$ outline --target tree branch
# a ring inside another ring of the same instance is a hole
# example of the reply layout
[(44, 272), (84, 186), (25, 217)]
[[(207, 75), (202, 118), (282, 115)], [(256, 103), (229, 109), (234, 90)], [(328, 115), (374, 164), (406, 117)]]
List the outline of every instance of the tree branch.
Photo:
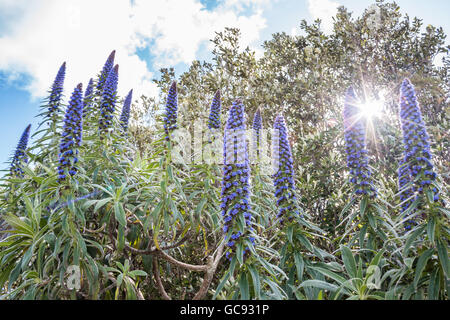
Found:
[(216, 270), (223, 253), (225, 242), (223, 241), (220, 245), (217, 252), (215, 259), (211, 256), (208, 264), (208, 268), (205, 275), (201, 286), (196, 294), (193, 298), (193, 300), (200, 300), (204, 298), (207, 293), (208, 289), (210, 285)]
[(153, 257), (153, 271), (156, 283), (157, 283), (158, 290), (164, 300), (172, 300), (165, 290), (160, 277), (158, 261), (157, 256)]

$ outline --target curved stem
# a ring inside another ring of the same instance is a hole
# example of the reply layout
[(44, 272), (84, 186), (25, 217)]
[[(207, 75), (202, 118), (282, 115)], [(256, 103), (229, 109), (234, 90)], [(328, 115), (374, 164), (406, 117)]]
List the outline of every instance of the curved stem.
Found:
[(193, 298), (193, 300), (199, 300), (203, 299), (207, 292), (213, 278), (214, 274), (216, 270), (223, 253), (225, 242), (222, 242), (218, 249), (215, 259), (211, 258), (208, 264), (208, 268), (207, 270), (201, 286), (196, 294)]
[(157, 283), (158, 290), (164, 300), (172, 300), (165, 290), (160, 277), (158, 261), (157, 257), (153, 257), (153, 271), (156, 283)]

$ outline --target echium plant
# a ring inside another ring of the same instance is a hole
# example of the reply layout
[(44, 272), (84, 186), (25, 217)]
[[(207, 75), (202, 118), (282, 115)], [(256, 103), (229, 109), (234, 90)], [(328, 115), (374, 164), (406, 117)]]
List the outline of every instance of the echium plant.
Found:
[(132, 98), (133, 89), (131, 89), (127, 95), (124, 101), (124, 105), (123, 106), (121, 115), (119, 119), (120, 121), (120, 123), (124, 132), (126, 132), (128, 128), (129, 117), (130, 115), (130, 110)]
[(409, 79), (405, 78), (401, 85), (400, 92), (400, 118), (403, 135), (404, 149), (404, 161), (409, 170), (410, 178), (413, 183), (413, 192), (418, 193), (416, 197), (427, 192), (431, 195), (431, 202), (439, 201), (438, 189), (432, 184), (436, 178), (436, 174), (434, 171), (434, 167), (431, 161), (432, 157), (430, 149), (430, 139), (424, 123), (414, 88)]
[(83, 117), (86, 117), (87, 113), (90, 111), (92, 104), (93, 95), (94, 87), (93, 79), (91, 77), (86, 88), (84, 96), (83, 105), (84, 105), (83, 112)]
[(25, 152), (27, 146), (30, 133), (31, 124), (29, 124), (25, 129), (22, 134), (12, 159), (10, 171), (11, 172), (11, 176), (23, 177), (23, 170), (21, 167), (22, 163), (26, 163), (28, 162), (28, 158)]
[(100, 106), (99, 129), (101, 138), (103, 138), (103, 135), (108, 132), (112, 125), (112, 120), (114, 116), (116, 100), (117, 100), (118, 71), (119, 66), (117, 64), (110, 72), (106, 80), (104, 88), (102, 95)]
[(211, 104), (209, 117), (208, 122), (208, 128), (211, 129), (219, 129), (220, 127), (220, 121), (221, 101), (221, 97), (220, 90), (217, 90), (215, 94)]
[(51, 120), (56, 120), (55, 117), (60, 110), (61, 101), (65, 76), (66, 68), (66, 61), (60, 67), (51, 88), (49, 98), (48, 96), (47, 113), (46, 118), (53, 119)]
[(98, 78), (96, 86), (98, 96), (100, 94), (101, 94), (104, 89), (105, 85), (106, 87), (106, 82), (110, 72), (112, 69), (114, 65), (115, 54), (115, 50), (113, 50), (110, 54), (106, 61), (100, 74)]
[(344, 132), (347, 157), (347, 165), (350, 171), (350, 182), (354, 184), (355, 188), (355, 193), (359, 195), (366, 195), (372, 198), (376, 197), (376, 190), (372, 184), (371, 177), (371, 171), (368, 162), (368, 152), (366, 148), (366, 124), (363, 118), (361, 117), (354, 90), (351, 86), (347, 90), (346, 94), (343, 114), (344, 122)]
[(78, 161), (78, 148), (81, 144), (82, 138), (82, 125), (83, 103), (82, 84), (80, 83), (74, 89), (65, 114), (63, 130), (61, 137), (59, 149), (60, 150), (59, 154), (58, 179), (60, 181), (64, 181), (68, 176), (66, 175), (74, 176), (77, 172), (76, 164)]
[(165, 112), (164, 119), (163, 118), (164, 124), (164, 128), (166, 135), (166, 139), (169, 140), (170, 132), (177, 128), (177, 117), (178, 105), (177, 88), (175, 80), (171, 85), (167, 96)]
[[(403, 158), (400, 162), (400, 165), (398, 169), (398, 189), (400, 194), (399, 196), (400, 200), (401, 212), (404, 213), (410, 207), (414, 200), (413, 197), (414, 193), (412, 188), (408, 185), (410, 182), (410, 177), (409, 168), (405, 162)], [(417, 223), (412, 219), (405, 222), (405, 229), (410, 230), (412, 226)], [(414, 213), (412, 210), (409, 214), (410, 215)]]
[(223, 154), (224, 160), (223, 171), (222, 190), (221, 195), (222, 199), (221, 206), (224, 223), (223, 231), (226, 235), (227, 247), (226, 257), (231, 260), (233, 255), (237, 252), (238, 256), (238, 260), (243, 261), (248, 255), (250, 250), (249, 246), (253, 245), (255, 240), (251, 234), (253, 230), (251, 218), (249, 198), (250, 198), (250, 169), (248, 155), (248, 149), (245, 132), (246, 127), (243, 101), (239, 100), (234, 101), (228, 115), (224, 136), (224, 145)]
[(274, 131), (273, 136), (273, 159), (274, 171), (273, 178), (275, 190), (275, 196), (277, 199), (277, 205), (279, 209), (277, 216), (282, 224), (286, 219), (291, 221), (294, 217), (300, 215), (296, 203), (295, 187), (294, 180), (293, 161), (291, 149), (285, 120), (282, 114), (277, 114), (273, 127)]
[(258, 161), (260, 153), (260, 133), (262, 129), (262, 119), (260, 109), (257, 109), (257, 110), (254, 115), (252, 127), (253, 131), (253, 136), (252, 140), (253, 146), (253, 152), (257, 159), (256, 160)]

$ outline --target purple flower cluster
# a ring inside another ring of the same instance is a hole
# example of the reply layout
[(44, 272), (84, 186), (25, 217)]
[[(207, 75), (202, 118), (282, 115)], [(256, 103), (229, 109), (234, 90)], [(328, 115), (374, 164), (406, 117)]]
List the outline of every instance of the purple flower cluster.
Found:
[[(233, 103), (228, 116), (224, 136), (224, 147), (223, 151), (224, 161), (223, 171), (222, 190), (221, 194), (222, 198), (221, 208), (224, 221), (223, 231), (226, 235), (228, 249), (226, 256), (230, 261), (238, 245), (242, 243), (244, 258), (250, 253), (249, 245), (253, 245), (255, 240), (250, 234), (253, 229), (252, 227), (249, 198), (250, 200), (250, 169), (248, 155), (248, 150), (245, 132), (246, 128), (244, 106), (241, 100), (236, 100)], [(239, 221), (245, 222), (245, 225), (240, 224)]]
[(356, 98), (354, 90), (351, 86), (346, 93), (344, 109), (343, 115), (344, 119), (344, 132), (346, 147), (347, 159), (347, 163), (351, 176), (350, 180), (356, 187), (355, 194), (362, 195), (367, 195), (373, 199), (376, 195), (376, 191), (371, 182), (371, 171), (368, 165), (368, 152), (366, 148), (365, 138), (366, 132), (366, 124), (359, 114), (359, 109), (356, 104)]
[(84, 106), (83, 111), (83, 117), (86, 117), (87, 113), (90, 111), (92, 103), (94, 86), (92, 77), (90, 79), (85, 91), (83, 103)]
[(252, 138), (253, 146), (253, 150), (255, 151), (255, 155), (258, 157), (259, 156), (259, 152), (260, 132), (262, 129), (262, 119), (260, 111), (260, 109), (258, 109), (255, 113), (254, 115), (252, 128), (253, 130), (253, 140)]
[(66, 62), (64, 62), (59, 69), (51, 88), (50, 93), (50, 95), (48, 99), (48, 117), (51, 118), (59, 111), (60, 103), (62, 97), (63, 87), (65, 77), (66, 67)]
[(65, 116), (63, 130), (60, 145), (58, 173), (58, 180), (61, 181), (65, 180), (68, 174), (73, 177), (77, 172), (76, 164), (78, 161), (78, 148), (81, 144), (82, 136), (82, 126), (83, 104), (82, 84), (80, 83), (75, 88), (73, 92), (66, 111)]
[(164, 128), (166, 135), (166, 139), (169, 140), (169, 132), (177, 128), (177, 115), (178, 105), (177, 88), (175, 80), (170, 86), (166, 102), (166, 106), (164, 119)]
[(12, 160), (11, 165), (10, 171), (12, 176), (14, 176), (23, 177), (23, 173), (24, 173), (21, 167), (22, 162), (23, 163), (27, 163), (28, 162), (28, 158), (25, 152), (28, 142), (30, 132), (31, 124), (29, 124), (25, 129), (22, 134), (16, 149)]
[[(398, 189), (400, 193), (401, 212), (405, 212), (410, 206), (414, 200), (412, 197), (414, 193), (412, 188), (406, 186), (410, 183), (410, 179), (409, 168), (405, 163), (403, 158), (400, 162), (400, 165), (398, 169)], [(410, 230), (412, 226), (416, 225), (416, 222), (412, 219), (405, 222), (405, 229)], [(410, 212), (411, 215), (414, 212)]]
[(115, 109), (115, 105), (117, 98), (118, 72), (119, 65), (116, 65), (109, 73), (102, 93), (102, 97), (100, 105), (99, 129), (101, 137), (106, 133), (112, 125), (112, 121), (114, 114)]
[(400, 92), (400, 117), (403, 134), (404, 150), (404, 164), (408, 167), (409, 175), (409, 179), (414, 182), (413, 192), (421, 194), (428, 190), (433, 191), (433, 201), (439, 201), (439, 197), (438, 190), (432, 185), (436, 177), (433, 165), (431, 161), (432, 155), (431, 156), (429, 137), (421, 113), (414, 88), (409, 79), (404, 79), (401, 85)]
[(101, 94), (105, 87), (108, 76), (114, 65), (115, 54), (115, 50), (113, 50), (110, 54), (106, 61), (100, 74), (97, 83), (96, 87), (97, 91), (97, 94)]
[(298, 215), (299, 213), (296, 202), (293, 165), (293, 161), (286, 124), (283, 116), (280, 113), (275, 119), (273, 127), (274, 131), (273, 138), (273, 156), (275, 171), (273, 178), (275, 190), (275, 195), (279, 209), (277, 216), (283, 224), (285, 216), (290, 221), (293, 217)]
[(131, 107), (133, 89), (131, 89), (125, 99), (120, 118), (120, 123), (124, 132), (126, 132), (128, 128), (128, 125), (130, 113), (130, 105)]
[(208, 123), (208, 128), (211, 129), (219, 129), (220, 127), (220, 121), (221, 101), (221, 97), (220, 90), (217, 90), (213, 99), (210, 109), (210, 113)]

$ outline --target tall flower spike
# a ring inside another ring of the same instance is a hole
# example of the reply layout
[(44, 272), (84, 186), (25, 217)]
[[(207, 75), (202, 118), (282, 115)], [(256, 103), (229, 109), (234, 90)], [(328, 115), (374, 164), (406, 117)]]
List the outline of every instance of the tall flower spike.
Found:
[(371, 177), (371, 171), (368, 165), (368, 152), (366, 148), (365, 135), (366, 137), (366, 126), (365, 122), (359, 114), (359, 109), (356, 104), (356, 98), (354, 90), (351, 86), (346, 93), (343, 116), (344, 120), (344, 133), (346, 146), (347, 160), (347, 165), (350, 171), (350, 182), (354, 184), (356, 194), (361, 195), (367, 195), (373, 198), (376, 196), (376, 191), (372, 184)]
[(436, 178), (436, 174), (433, 169), (435, 169), (431, 161), (432, 157), (430, 147), (429, 137), (422, 116), (414, 88), (409, 79), (405, 78), (401, 85), (400, 92), (400, 117), (403, 134), (404, 150), (404, 159), (409, 169), (411, 179), (414, 183), (413, 191), (421, 194), (428, 190), (432, 192), (434, 201), (439, 201), (439, 193), (436, 187), (431, 184)]
[[(410, 206), (414, 200), (412, 197), (414, 194), (412, 187), (407, 186), (410, 182), (410, 175), (409, 168), (405, 162), (403, 158), (400, 162), (400, 165), (398, 169), (398, 188), (401, 206), (401, 213), (405, 212)], [(412, 219), (405, 222), (405, 229), (410, 230), (412, 226), (418, 224)], [(410, 215), (414, 212), (410, 212), (409, 215)]]
[(83, 103), (84, 106), (83, 111), (83, 117), (85, 117), (90, 110), (91, 109), (93, 94), (94, 87), (92, 78), (91, 77), (85, 91)]
[(115, 54), (115, 50), (113, 50), (110, 54), (106, 61), (100, 74), (97, 83), (96, 87), (97, 91), (97, 94), (101, 94), (105, 87), (108, 76), (114, 65)]
[(262, 119), (260, 109), (257, 109), (257, 110), (254, 115), (252, 128), (253, 130), (253, 137), (252, 141), (253, 145), (253, 150), (254, 154), (257, 158), (258, 159), (260, 155), (260, 132), (262, 128)]
[(133, 89), (131, 89), (125, 99), (120, 118), (120, 123), (124, 132), (126, 132), (128, 128), (129, 117), (130, 113), (130, 108), (132, 99), (132, 95)]
[(83, 104), (82, 84), (80, 83), (75, 88), (73, 92), (68, 106), (66, 110), (62, 135), (60, 142), (59, 162), (58, 171), (58, 180), (62, 181), (66, 179), (68, 173), (71, 177), (77, 173), (76, 163), (78, 162), (78, 148), (81, 144), (82, 136), (82, 126)]
[(50, 118), (53, 118), (55, 114), (59, 112), (60, 108), (61, 101), (65, 76), (66, 68), (66, 61), (60, 67), (51, 88), (50, 95), (48, 99), (48, 112), (47, 116)]
[(299, 214), (296, 202), (293, 165), (293, 161), (286, 124), (283, 115), (279, 114), (275, 119), (273, 127), (274, 131), (273, 136), (273, 141), (274, 173), (273, 178), (275, 190), (275, 196), (277, 199), (277, 205), (279, 209), (277, 216), (282, 224), (286, 218), (290, 221)]
[(30, 132), (31, 124), (29, 124), (25, 129), (22, 134), (16, 149), (12, 160), (11, 165), (10, 171), (12, 176), (14, 176), (23, 177), (23, 173), (24, 173), (21, 167), (22, 162), (23, 163), (27, 163), (28, 162), (28, 158), (25, 152), (28, 142)]
[(100, 106), (100, 111), (99, 126), (100, 136), (103, 137), (103, 135), (107, 133), (112, 126), (112, 121), (114, 114), (115, 110), (115, 106), (117, 98), (118, 71), (119, 66), (117, 64), (110, 72), (106, 80), (104, 89), (102, 95)]
[(168, 141), (171, 131), (177, 128), (177, 117), (178, 105), (177, 88), (175, 80), (170, 86), (166, 102), (166, 106), (164, 120), (164, 129), (166, 134), (166, 138)]
[(221, 101), (221, 97), (220, 90), (217, 90), (212, 101), (212, 103), (210, 109), (210, 113), (208, 123), (208, 128), (211, 129), (219, 129), (220, 127), (220, 121)]
[[(226, 235), (228, 249), (226, 254), (227, 258), (231, 260), (233, 254), (235, 253), (237, 246), (242, 246), (244, 258), (247, 257), (250, 251), (249, 246), (254, 244), (255, 239), (250, 235), (253, 230), (251, 219), (249, 197), (250, 199), (250, 180), (249, 182), (250, 170), (247, 143), (245, 133), (246, 127), (244, 110), (244, 106), (241, 100), (236, 100), (233, 103), (228, 116), (224, 136), (224, 145), (223, 154), (224, 158), (222, 188), (221, 194), (222, 198), (221, 206), (224, 223), (223, 231)], [(245, 226), (242, 226), (238, 221), (245, 221)]]

